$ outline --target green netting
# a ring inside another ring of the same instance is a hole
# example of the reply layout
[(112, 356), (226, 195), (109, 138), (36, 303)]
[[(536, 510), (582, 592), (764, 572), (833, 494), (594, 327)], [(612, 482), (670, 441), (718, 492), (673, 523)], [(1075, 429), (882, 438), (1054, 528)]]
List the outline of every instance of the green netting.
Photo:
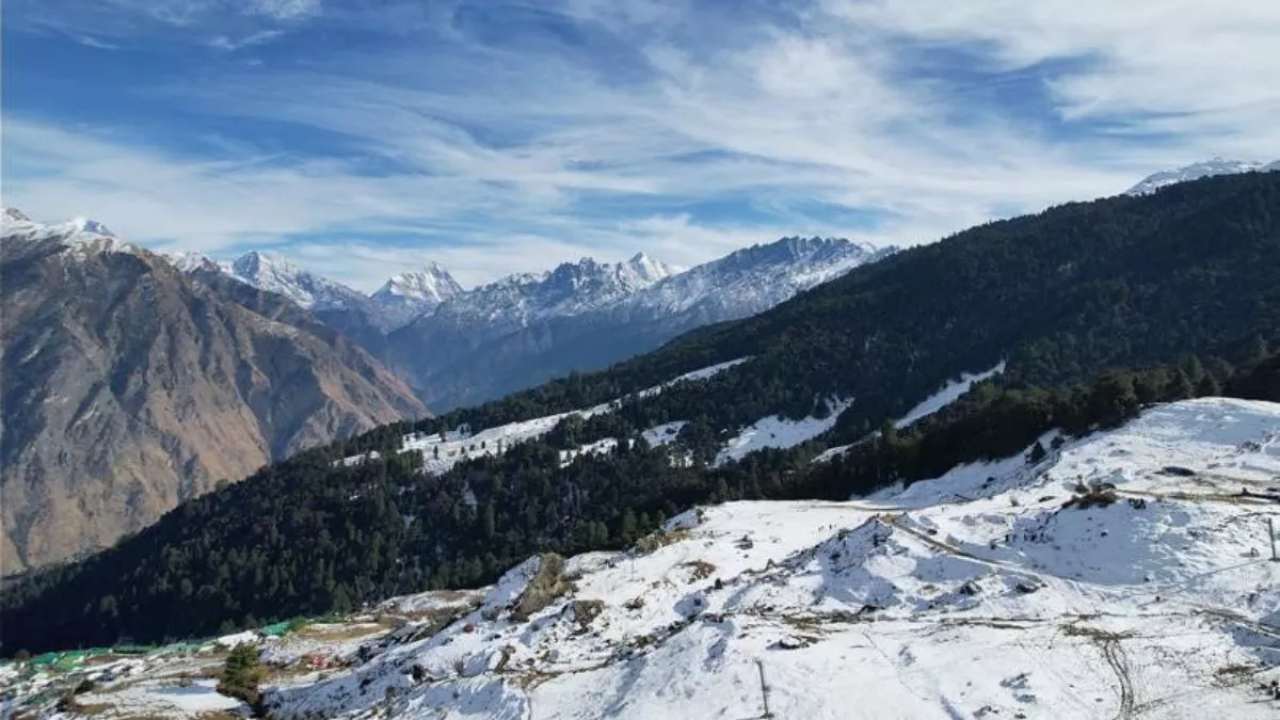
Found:
[(32, 666), (41, 667), (46, 667), (62, 671), (70, 670), (81, 664), (88, 658), (110, 652), (109, 648), (89, 648), (77, 650), (44, 653), (31, 659), (30, 662)]
[(294, 629), (292, 621), (282, 621), (265, 626), (259, 629), (259, 632), (270, 637), (278, 637), (284, 635)]

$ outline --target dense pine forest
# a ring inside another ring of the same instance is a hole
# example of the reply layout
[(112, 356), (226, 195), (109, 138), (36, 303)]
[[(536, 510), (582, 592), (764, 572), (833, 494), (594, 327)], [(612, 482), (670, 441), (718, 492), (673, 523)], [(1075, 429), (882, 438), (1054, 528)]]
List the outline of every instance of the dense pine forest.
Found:
[[(862, 268), (752, 319), (698, 330), (651, 354), (598, 373), (574, 376), (492, 403), (414, 424), (400, 423), (296, 457), (169, 513), (158, 524), (83, 562), (42, 572), (5, 589), (3, 653), (130, 640), (142, 643), (217, 632), (291, 616), (349, 609), (395, 593), (484, 583), (533, 552), (624, 547), (693, 504), (745, 498), (847, 497), (893, 482), (931, 478), (959, 462), (1017, 454), (1050, 428), (1076, 434), (1121, 422), (1149, 403), (1217, 393), (1280, 400), (1280, 173), (1216, 178), (1175, 186), (1150, 196), (1113, 198), (1055, 208), (1036, 215), (986, 225)], [(439, 477), (423, 476), (416, 453), (397, 453), (400, 435), (409, 430), (435, 432), (468, 423), (477, 428), (596, 404), (622, 397), (617, 410), (585, 420), (570, 417), (542, 439), (516, 446), (500, 457), (469, 459)], [(832, 398), (854, 399), (830, 435), (797, 448), (762, 452), (721, 468), (709, 465), (726, 433), (769, 414), (796, 418), (829, 412)], [(935, 415), (900, 431), (888, 422), (962, 370), (984, 369), (1004, 359), (1008, 370)], [(713, 378), (640, 398), (635, 392), (697, 368), (742, 357), (751, 359)], [(580, 457), (562, 468), (559, 450), (604, 437), (627, 438), (612, 455)], [(642, 430), (672, 420), (689, 420), (675, 445), (652, 449), (639, 437)], [(377, 449), (380, 459), (336, 468), (335, 459)], [(811, 462), (829, 444), (854, 445), (832, 462)], [(672, 464), (672, 453), (688, 452), (694, 462)]]

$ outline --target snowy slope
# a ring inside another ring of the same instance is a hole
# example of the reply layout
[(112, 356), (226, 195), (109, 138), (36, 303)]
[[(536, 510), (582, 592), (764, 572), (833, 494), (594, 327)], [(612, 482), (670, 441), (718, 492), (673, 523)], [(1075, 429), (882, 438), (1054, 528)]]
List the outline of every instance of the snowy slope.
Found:
[[(578, 415), (584, 419), (615, 410), (621, 400), (614, 400), (596, 406), (549, 415), (487, 428), (459, 427), (441, 434), (413, 433), (402, 436), (401, 452), (417, 451), (422, 453), (424, 471), (429, 474), (439, 474), (447, 471), (458, 463), (469, 458), (501, 455), (513, 446), (539, 437), (551, 431), (562, 420), (572, 415)], [(678, 383), (703, 381), (750, 359), (741, 358), (691, 371), (659, 385), (639, 391), (636, 395), (640, 397), (650, 397), (658, 394)], [(651, 445), (668, 444), (685, 423), (678, 421), (651, 428), (644, 435)], [(584, 451), (595, 452), (607, 452), (617, 445), (617, 439), (607, 439)], [(339, 459), (334, 465), (352, 466), (368, 458), (369, 453)]]
[(894, 426), (900, 429), (908, 426), (923, 418), (933, 414), (954, 402), (967, 393), (975, 383), (984, 381), (1004, 372), (1006, 363), (1002, 361), (995, 366), (985, 371), (977, 373), (963, 373), (959, 379), (950, 381), (935, 393), (919, 403), (911, 409), (902, 417), (894, 421)]
[(812, 439), (834, 427), (839, 416), (852, 402), (834, 400), (829, 402), (827, 414), (820, 418), (811, 416), (800, 420), (790, 420), (776, 415), (760, 419), (728, 440), (713, 463), (718, 466), (728, 462), (740, 460), (752, 452), (767, 448), (790, 448)]
[[(764, 717), (797, 718), (1129, 718), (1277, 717), (1280, 704), (1273, 685), (1280, 677), (1280, 564), (1267, 561), (1266, 518), (1280, 518), (1280, 404), (1209, 398), (1156, 407), (1122, 428), (1066, 443), (1033, 468), (1020, 458), (961, 469), (898, 493), (845, 502), (740, 502), (693, 511), (671, 520), (666, 534), (633, 551), (575, 556), (563, 568), (573, 585), (524, 620), (509, 609), (551, 561), (531, 558), (490, 588), (482, 605), (441, 630), (387, 645), (379, 655), (344, 672), (280, 681), (268, 697), (273, 717), (546, 718)], [(1103, 504), (1081, 505), (1086, 489)]]
[(1147, 177), (1126, 191), (1126, 195), (1145, 195), (1155, 192), (1161, 188), (1174, 184), (1207, 177), (1256, 171), (1266, 172), (1280, 169), (1280, 160), (1267, 164), (1256, 161), (1227, 160), (1220, 158), (1213, 159), (1196, 163), (1172, 170), (1158, 172)]
[(804, 290), (840, 276), (860, 265), (879, 260), (894, 252), (894, 248), (877, 248), (868, 244), (837, 238), (811, 238), (789, 237), (768, 244), (752, 246), (670, 277), (636, 294), (621, 304), (618, 312), (627, 315), (662, 317), (683, 314), (700, 314), (718, 321), (744, 317), (764, 311)]

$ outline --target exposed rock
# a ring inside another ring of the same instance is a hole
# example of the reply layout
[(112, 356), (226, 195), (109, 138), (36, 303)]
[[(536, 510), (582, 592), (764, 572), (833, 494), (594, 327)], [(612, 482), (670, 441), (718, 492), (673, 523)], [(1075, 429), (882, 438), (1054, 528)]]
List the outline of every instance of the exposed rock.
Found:
[(539, 558), (539, 567), (513, 606), (512, 611), (512, 618), (518, 621), (525, 621), (532, 615), (547, 607), (552, 601), (567, 591), (570, 587), (563, 577), (564, 559), (556, 553), (544, 553)]
[(603, 601), (596, 599), (590, 600), (575, 600), (568, 605), (568, 609), (571, 614), (574, 621), (579, 625), (580, 629), (584, 630), (603, 612), (605, 605)]

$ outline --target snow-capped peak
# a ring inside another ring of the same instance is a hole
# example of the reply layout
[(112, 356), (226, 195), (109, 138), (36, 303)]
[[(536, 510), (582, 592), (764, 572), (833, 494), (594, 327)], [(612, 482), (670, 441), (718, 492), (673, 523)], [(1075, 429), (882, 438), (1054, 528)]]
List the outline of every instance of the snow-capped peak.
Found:
[(6, 241), (37, 242), (53, 240), (64, 246), (64, 251), (83, 257), (105, 252), (116, 252), (137, 253), (140, 248), (119, 238), (102, 223), (85, 218), (77, 218), (57, 224), (45, 224), (33, 221), (25, 214), (14, 208), (5, 208), (0, 220), (0, 233)]
[(116, 237), (114, 233), (107, 228), (104, 224), (92, 219), (81, 217), (77, 217), (70, 221), (69, 225), (73, 228), (76, 233), (89, 233), (106, 237)]
[(181, 272), (186, 273), (192, 273), (198, 271), (209, 271), (222, 272), (230, 274), (231, 270), (229, 263), (219, 262), (199, 252), (183, 251), (174, 251), (161, 254), (168, 262)]
[(420, 271), (412, 271), (398, 274), (392, 277), (377, 291), (371, 295), (376, 300), (389, 299), (393, 297), (438, 303), (461, 292), (462, 288), (444, 267), (435, 262), (430, 262)]
[(563, 263), (548, 272), (514, 274), (489, 284), (458, 295), (442, 306), (441, 310), (455, 323), (480, 321), (502, 327), (521, 326), (538, 319), (573, 316), (607, 307), (672, 276), (678, 269), (639, 253), (628, 260), (617, 263), (603, 263), (589, 257), (583, 257), (579, 261)]
[(1195, 163), (1179, 168), (1155, 173), (1147, 177), (1129, 189), (1125, 194), (1135, 196), (1151, 194), (1164, 187), (1178, 183), (1209, 177), (1257, 171), (1265, 172), (1280, 169), (1280, 161), (1265, 164), (1259, 161), (1226, 160), (1220, 157), (1216, 157), (1209, 160)]
[(652, 283), (680, 272), (684, 269), (652, 259), (643, 252), (638, 252), (625, 263), (625, 267), (633, 273), (636, 278)]
[(378, 290), (370, 295), (373, 302), (377, 305), (391, 327), (402, 326), (418, 316), (433, 309), (443, 302), (464, 292), (462, 288), (446, 269), (435, 261), (427, 263), (422, 270), (402, 273), (393, 276)]
[(229, 270), (233, 277), (262, 290), (282, 295), (301, 307), (308, 309), (342, 309), (356, 302), (364, 302), (364, 296), (354, 290), (335, 282), (311, 273), (295, 265), (283, 256), (273, 252), (251, 251), (233, 261)]
[(667, 315), (699, 308), (699, 314), (720, 319), (743, 317), (763, 311), (791, 297), (796, 293), (840, 276), (860, 265), (880, 259), (896, 251), (893, 247), (878, 248), (867, 243), (838, 238), (802, 237), (796, 236), (740, 249), (724, 257), (673, 275), (635, 294), (628, 302), (633, 312), (643, 309), (650, 314)]

